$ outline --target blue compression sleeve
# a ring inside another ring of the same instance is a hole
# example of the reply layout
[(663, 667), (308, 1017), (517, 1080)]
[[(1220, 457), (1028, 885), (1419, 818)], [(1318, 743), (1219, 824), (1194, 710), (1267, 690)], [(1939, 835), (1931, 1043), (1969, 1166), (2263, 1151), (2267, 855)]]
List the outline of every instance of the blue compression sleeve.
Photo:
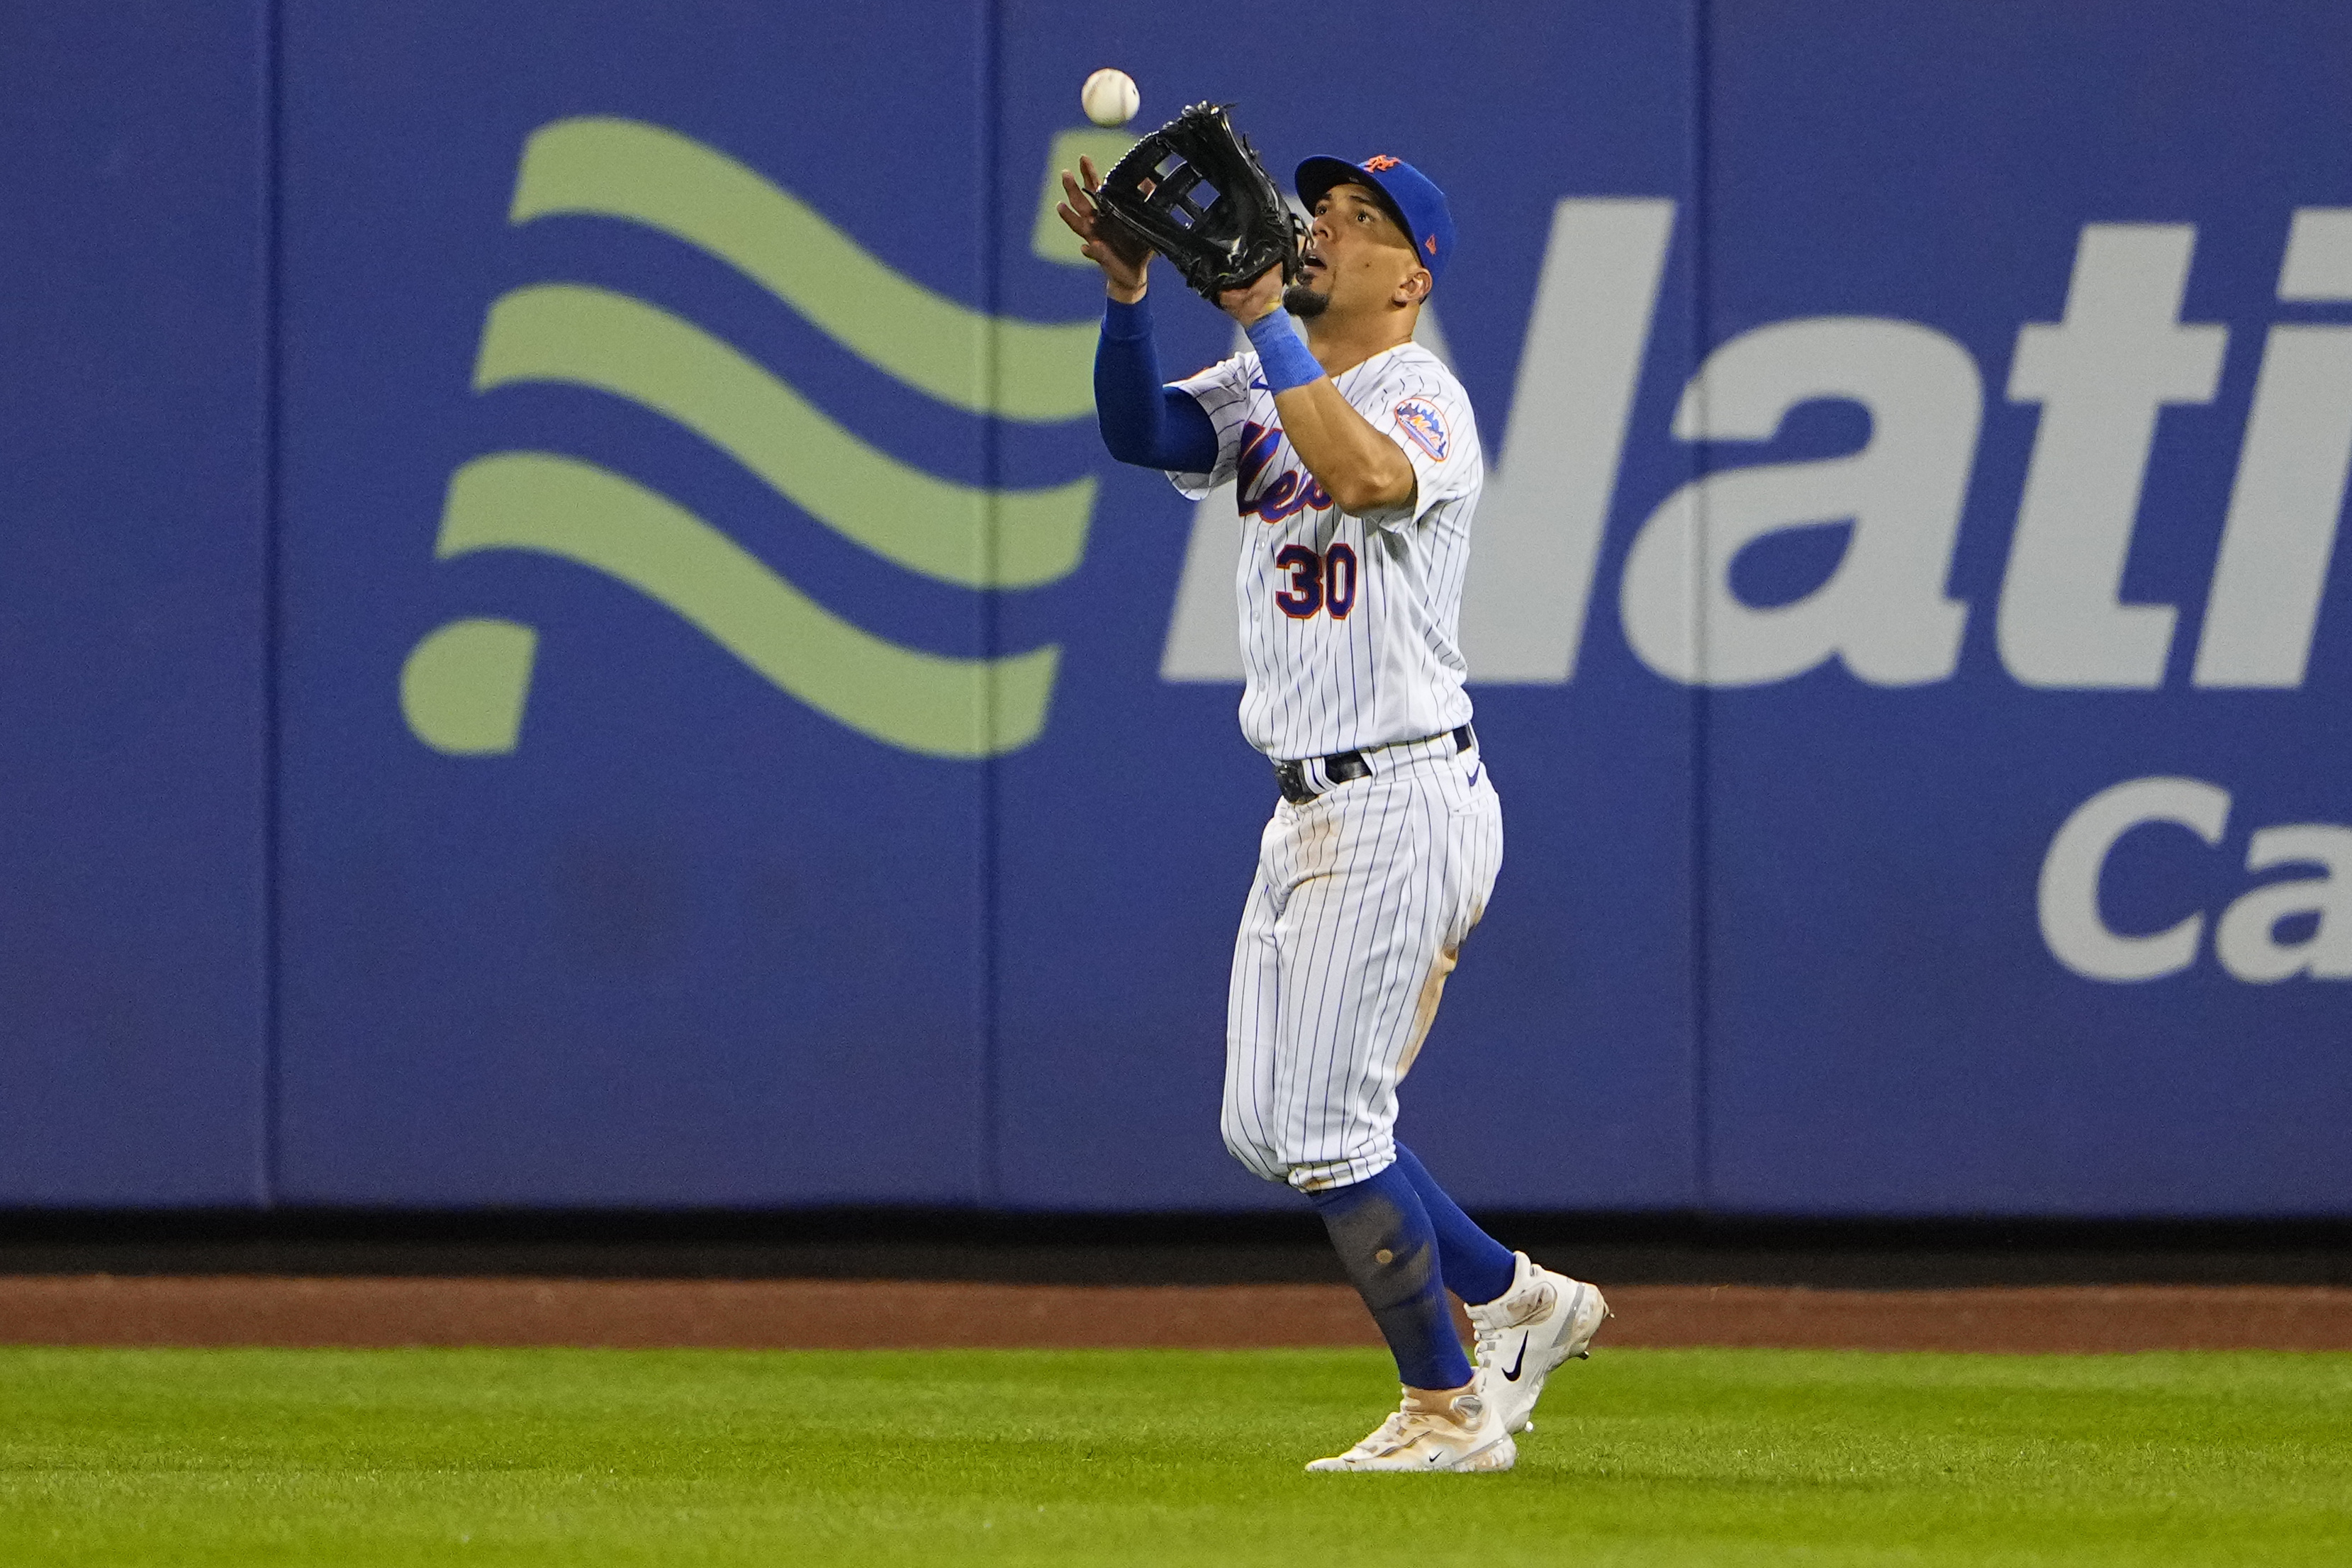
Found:
[(1393, 1169), (1402, 1172), (1423, 1201), (1434, 1232), (1444, 1278), (1447, 1286), (1467, 1305), (1484, 1305), (1507, 1292), (1516, 1276), (1516, 1258), (1467, 1216), (1443, 1190), (1410, 1150), (1399, 1142)]
[(1410, 1387), (1432, 1390), (1458, 1389), (1471, 1381), (1472, 1373), (1446, 1302), (1436, 1238), (1422, 1199), (1404, 1173), (1393, 1164), (1368, 1180), (1307, 1194), (1318, 1211), (1343, 1265), (1374, 1318), (1394, 1356), (1402, 1383)]
[(1107, 448), (1118, 461), (1180, 473), (1205, 473), (1215, 469), (1220, 444), (1213, 420), (1188, 392), (1161, 384), (1147, 300), (1126, 305), (1108, 299), (1094, 372), (1098, 423)]

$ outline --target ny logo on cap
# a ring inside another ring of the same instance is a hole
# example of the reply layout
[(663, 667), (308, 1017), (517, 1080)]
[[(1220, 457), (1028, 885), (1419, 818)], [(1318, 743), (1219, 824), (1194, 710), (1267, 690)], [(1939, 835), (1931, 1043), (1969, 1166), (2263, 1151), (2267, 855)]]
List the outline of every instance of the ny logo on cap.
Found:
[(1370, 172), (1384, 172), (1398, 166), (1400, 160), (1392, 156), (1383, 154), (1368, 158), (1360, 166)]

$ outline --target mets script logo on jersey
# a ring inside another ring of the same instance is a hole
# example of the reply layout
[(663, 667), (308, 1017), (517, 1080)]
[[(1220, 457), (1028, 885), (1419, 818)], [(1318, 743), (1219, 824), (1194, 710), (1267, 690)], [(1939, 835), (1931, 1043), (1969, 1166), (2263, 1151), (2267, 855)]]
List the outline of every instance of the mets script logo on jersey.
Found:
[(1276, 524), (1303, 510), (1322, 510), (1332, 505), (1329, 497), (1314, 479), (1298, 470), (1286, 468), (1269, 479), (1265, 474), (1284, 437), (1280, 427), (1246, 423), (1243, 426), (1236, 471), (1240, 515), (1257, 514), (1265, 523)]
[(1434, 406), (1426, 400), (1415, 397), (1404, 400), (1394, 407), (1394, 419), (1399, 427), (1433, 460), (1443, 460), (1447, 453), (1448, 438), (1444, 420)]

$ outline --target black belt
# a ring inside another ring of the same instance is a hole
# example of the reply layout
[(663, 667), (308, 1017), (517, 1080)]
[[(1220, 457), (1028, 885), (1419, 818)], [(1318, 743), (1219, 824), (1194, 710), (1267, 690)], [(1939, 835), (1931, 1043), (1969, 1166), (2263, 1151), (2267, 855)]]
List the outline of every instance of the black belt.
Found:
[[(1302, 805), (1318, 797), (1319, 792), (1309, 786), (1307, 770), (1309, 763), (1317, 759), (1274, 763), (1274, 768), (1282, 796), (1292, 805)], [(1362, 751), (1348, 751), (1318, 759), (1325, 777), (1334, 785), (1370, 775), (1372, 771)], [(1476, 741), (1472, 726), (1466, 723), (1449, 732), (1454, 741), (1456, 752), (1468, 750)]]

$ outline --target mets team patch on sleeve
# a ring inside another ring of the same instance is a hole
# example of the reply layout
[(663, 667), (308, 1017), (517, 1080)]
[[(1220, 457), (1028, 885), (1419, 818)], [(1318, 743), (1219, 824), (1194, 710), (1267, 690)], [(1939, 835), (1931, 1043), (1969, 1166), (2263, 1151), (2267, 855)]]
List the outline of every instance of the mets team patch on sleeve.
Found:
[(1433, 459), (1441, 461), (1445, 458), (1448, 447), (1448, 437), (1444, 420), (1435, 406), (1424, 398), (1413, 397), (1400, 402), (1394, 408), (1394, 418), (1398, 427)]

